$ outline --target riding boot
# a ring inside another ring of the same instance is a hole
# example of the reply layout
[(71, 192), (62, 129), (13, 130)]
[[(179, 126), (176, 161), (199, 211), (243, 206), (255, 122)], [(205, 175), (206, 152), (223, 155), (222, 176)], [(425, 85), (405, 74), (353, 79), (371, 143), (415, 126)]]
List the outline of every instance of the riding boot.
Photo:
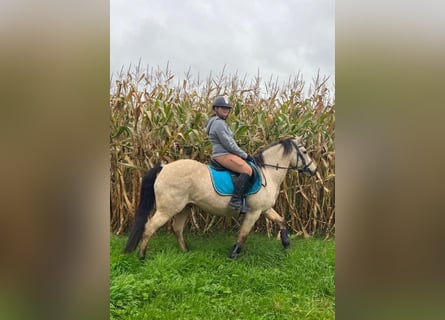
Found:
[(229, 207), (233, 209), (241, 209), (243, 205), (242, 200), (244, 195), (245, 195), (252, 185), (251, 181), (250, 180), (251, 176), (247, 175), (249, 174), (242, 173), (239, 177), (234, 186), (235, 188), (234, 193), (229, 203)]
[(244, 215), (249, 209), (246, 204), (247, 200), (246, 194), (252, 187), (255, 183), (256, 179), (256, 175), (254, 170), (251, 177), (250, 175), (250, 179), (248, 179), (247, 183), (246, 181), (244, 193), (242, 197), (242, 205), (240, 211), (240, 215)]

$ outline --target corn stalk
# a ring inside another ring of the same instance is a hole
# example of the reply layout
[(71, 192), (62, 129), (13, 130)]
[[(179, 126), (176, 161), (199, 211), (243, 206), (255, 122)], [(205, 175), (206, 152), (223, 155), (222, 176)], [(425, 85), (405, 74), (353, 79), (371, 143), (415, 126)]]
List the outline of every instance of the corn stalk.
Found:
[[(270, 80), (264, 84), (258, 76), (249, 83), (237, 75), (210, 75), (203, 83), (187, 72), (184, 80), (174, 83), (175, 77), (168, 69), (143, 70), (138, 66), (132, 70), (122, 72), (111, 86), (110, 101), (110, 121), (111, 189), (110, 200), (111, 204), (110, 221), (111, 232), (118, 234), (126, 232), (131, 225), (138, 202), (140, 183), (144, 172), (160, 161), (170, 162), (187, 157), (207, 164), (211, 154), (211, 146), (203, 129), (207, 120), (211, 115), (210, 105), (216, 96), (226, 94), (230, 97), (234, 107), (228, 121), (235, 135), (235, 139), (243, 149), (252, 154), (263, 146), (273, 143), (286, 136), (300, 135), (318, 166), (319, 174), (317, 179), (305, 177), (294, 172), (289, 172), (274, 208), (286, 218), (292, 233), (306, 237), (316, 235), (328, 237), (335, 235), (335, 152), (334, 145), (335, 123), (335, 103), (327, 86), (327, 79), (318, 77), (312, 81), (308, 95), (303, 95), (305, 83), (297, 77), (282, 85)], [(240, 227), (237, 218), (224, 218), (210, 216), (198, 208), (193, 208), (189, 226), (193, 231), (206, 232), (212, 229), (229, 230)], [(278, 232), (277, 226), (263, 218), (257, 222), (255, 229), (272, 235)]]

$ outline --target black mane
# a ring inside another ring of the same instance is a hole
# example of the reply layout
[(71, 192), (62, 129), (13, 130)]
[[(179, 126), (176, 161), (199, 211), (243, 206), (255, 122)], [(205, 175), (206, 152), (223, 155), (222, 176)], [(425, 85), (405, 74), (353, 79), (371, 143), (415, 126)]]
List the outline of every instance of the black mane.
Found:
[(268, 150), (268, 149), (277, 145), (280, 144), (283, 146), (284, 152), (283, 150), (283, 155), (285, 156), (291, 153), (293, 149), (294, 145), (294, 143), (293, 138), (286, 138), (264, 148), (263, 148), (256, 152), (254, 156), (255, 162), (259, 167), (265, 167), (264, 159), (263, 155), (264, 151)]

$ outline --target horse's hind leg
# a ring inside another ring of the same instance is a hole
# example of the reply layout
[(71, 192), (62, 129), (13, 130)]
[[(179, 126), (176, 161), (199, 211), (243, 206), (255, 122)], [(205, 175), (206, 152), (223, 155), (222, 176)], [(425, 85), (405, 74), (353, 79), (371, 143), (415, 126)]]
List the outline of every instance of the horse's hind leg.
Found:
[(172, 223), (173, 230), (176, 236), (180, 249), (184, 252), (188, 251), (183, 235), (183, 232), (186, 221), (188, 216), (190, 212), (190, 207), (186, 206), (181, 212), (174, 217), (173, 224)]
[(282, 216), (280, 216), (272, 207), (264, 212), (265, 216), (269, 219), (278, 224), (280, 228), (280, 235), (282, 244), (285, 249), (288, 249), (290, 245), (290, 241), (288, 237), (287, 228), (285, 220)]
[(167, 214), (163, 213), (158, 210), (157, 210), (153, 216), (148, 221), (145, 226), (145, 229), (140, 247), (140, 249), (138, 253), (138, 257), (142, 260), (145, 258), (147, 246), (149, 240), (155, 232), (167, 222), (167, 221), (172, 217)]

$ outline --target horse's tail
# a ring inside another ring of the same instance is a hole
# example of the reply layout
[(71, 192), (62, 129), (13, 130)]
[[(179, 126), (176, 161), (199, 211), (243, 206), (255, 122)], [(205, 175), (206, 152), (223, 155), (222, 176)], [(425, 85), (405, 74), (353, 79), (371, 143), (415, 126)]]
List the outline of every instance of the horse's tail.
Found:
[(132, 230), (128, 238), (126, 246), (124, 250), (125, 254), (134, 251), (142, 237), (149, 214), (154, 207), (155, 201), (154, 184), (158, 174), (162, 169), (161, 163), (157, 165), (147, 172), (144, 177), (142, 181), (140, 193), (140, 200), (136, 214), (135, 218), (135, 222)]

